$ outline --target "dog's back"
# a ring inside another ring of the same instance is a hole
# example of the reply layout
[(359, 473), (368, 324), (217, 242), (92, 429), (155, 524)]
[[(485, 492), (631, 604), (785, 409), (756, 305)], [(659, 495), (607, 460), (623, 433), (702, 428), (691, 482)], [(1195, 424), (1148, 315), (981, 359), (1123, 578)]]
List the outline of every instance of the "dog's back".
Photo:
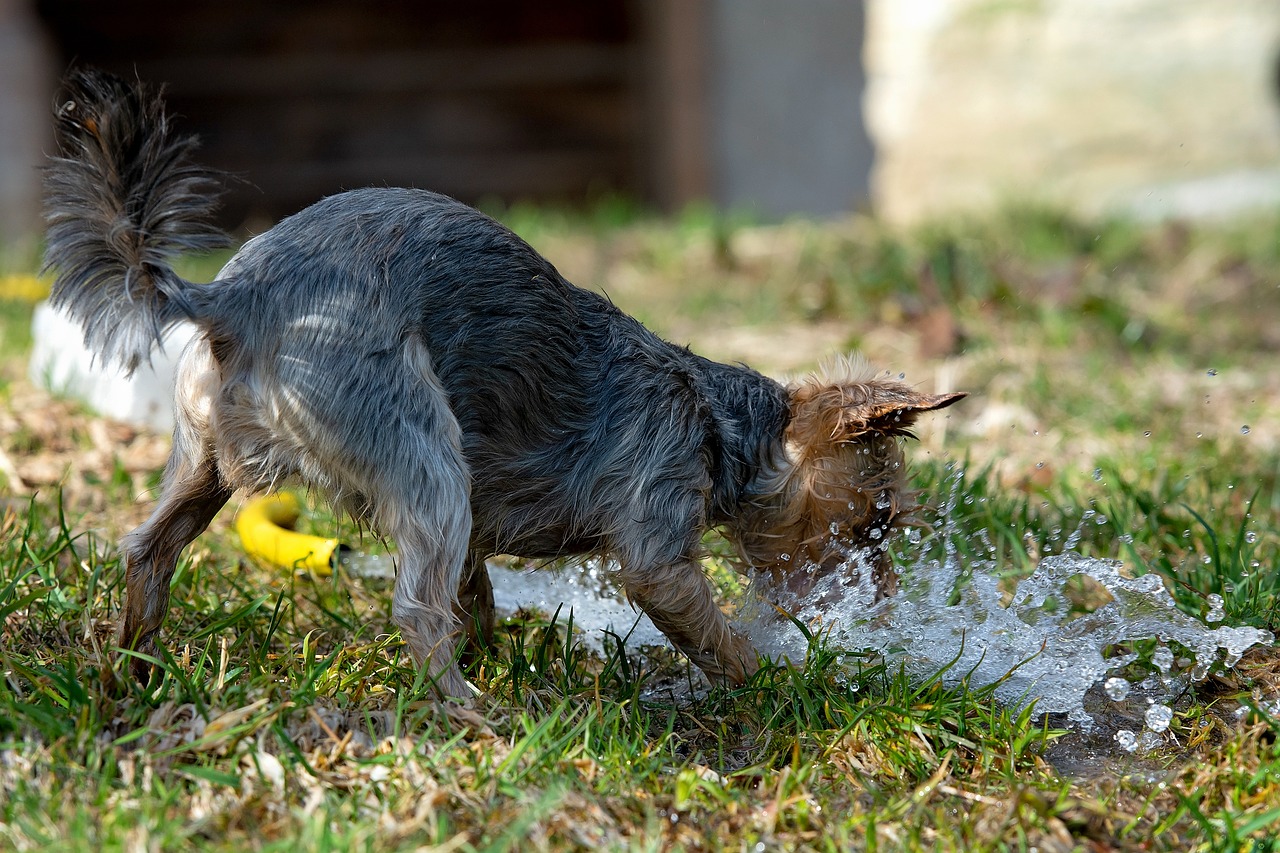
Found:
[[(201, 309), (225, 385), (252, 396), (264, 445), (274, 419), (310, 434), (327, 430), (346, 443), (380, 441), (379, 426), (401, 415), (396, 399), (379, 390), (397, 370), (422, 371), (404, 353), (418, 351), (448, 399), (471, 475), (474, 544), (481, 551), (543, 556), (612, 550), (639, 539), (628, 523), (640, 518), (668, 539), (661, 548), (687, 552), (712, 513), (712, 470), (736, 464), (719, 458), (721, 429), (780, 431), (786, 406), (780, 387), (749, 370), (714, 364), (658, 338), (601, 296), (569, 285), (551, 264), (509, 230), (473, 209), (435, 193), (402, 189), (365, 189), (330, 197), (293, 216), (248, 244), (204, 294)], [(249, 458), (242, 485), (263, 488), (293, 473), (265, 447), (225, 454)], [(323, 460), (299, 460), (299, 473), (329, 470)], [(321, 474), (318, 484), (341, 494), (343, 485)], [(741, 488), (746, 470), (729, 474), (729, 490)], [(734, 411), (720, 401), (736, 399), (751, 411)], [(726, 382), (745, 386), (735, 395), (722, 393)], [(669, 517), (653, 519), (655, 505)]]

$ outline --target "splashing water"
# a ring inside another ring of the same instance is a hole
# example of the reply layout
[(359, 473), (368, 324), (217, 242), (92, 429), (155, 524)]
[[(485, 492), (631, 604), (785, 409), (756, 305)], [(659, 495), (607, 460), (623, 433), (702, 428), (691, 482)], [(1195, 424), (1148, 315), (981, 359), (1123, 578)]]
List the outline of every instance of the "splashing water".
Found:
[[(802, 662), (809, 644), (804, 631), (774, 615), (776, 603), (829, 644), (851, 651), (870, 651), (924, 679), (945, 668), (944, 680), (954, 683), (966, 678), (972, 686), (995, 685), (996, 697), (1018, 707), (1034, 702), (1039, 713), (1061, 713), (1085, 732), (1092, 728), (1093, 718), (1084, 708), (1085, 693), (1096, 684), (1114, 702), (1123, 702), (1138, 685), (1149, 699), (1144, 736), (1165, 731), (1172, 720), (1171, 699), (1190, 682), (1203, 680), (1214, 666), (1232, 667), (1251, 646), (1272, 642), (1271, 633), (1253, 627), (1210, 626), (1180, 611), (1158, 575), (1125, 577), (1121, 561), (1086, 557), (1070, 550), (1079, 542), (1079, 529), (1066, 541), (1066, 552), (1042, 558), (1030, 576), (1018, 582), (1011, 596), (1001, 589), (993, 560), (962, 565), (954, 540), (944, 538), (944, 559), (921, 561), (904, 572), (901, 593), (878, 602), (866, 554), (848, 549), (843, 567), (818, 579), (801, 598), (782, 586), (761, 588), (745, 630), (763, 653)], [(1086, 576), (1109, 593), (1111, 601), (1082, 616), (1068, 608), (1068, 583)], [(1118, 673), (1136, 662), (1155, 670), (1155, 675), (1134, 686)], [(1221, 597), (1210, 598), (1209, 622), (1222, 622)], [(1139, 653), (1134, 644), (1156, 639), (1154, 650)], [(1084, 522), (1105, 523), (1104, 518), (1089, 510)], [(944, 526), (955, 506), (954, 493), (944, 512)], [(1153, 739), (1134, 736), (1134, 746), (1149, 746)], [(1171, 642), (1188, 652), (1182, 659), (1175, 655)]]

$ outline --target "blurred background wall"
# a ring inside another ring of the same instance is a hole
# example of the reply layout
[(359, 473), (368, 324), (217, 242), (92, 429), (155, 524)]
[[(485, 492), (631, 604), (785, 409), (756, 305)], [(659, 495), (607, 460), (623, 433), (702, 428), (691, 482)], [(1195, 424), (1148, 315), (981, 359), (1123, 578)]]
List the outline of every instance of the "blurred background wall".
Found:
[(881, 0), (873, 3), (866, 49), (870, 83), (865, 104), (878, 152), (873, 185), (878, 211), (893, 219), (913, 219), (933, 212), (1029, 198), (1086, 210), (1129, 209), (1143, 215), (1211, 215), (1280, 200), (1280, 2), (1270, 0)]
[(0, 0), (0, 239), (38, 232), (38, 162), (49, 147), (47, 115), (58, 73), (74, 61), (167, 84), (171, 106), (203, 141), (206, 161), (239, 175), (224, 208), (227, 225), (258, 227), (339, 189), (375, 184), (427, 186), (472, 202), (489, 198), (577, 203), (615, 191), (668, 210), (701, 199), (769, 216), (838, 214), (870, 207), (887, 218), (905, 220), (1025, 199), (1089, 210), (1121, 208), (1152, 216), (1213, 214), (1280, 201), (1280, 4), (1273, 0), (545, 0), (477, 0), (464, 4), (408, 0), (178, 3), (167, 0)]

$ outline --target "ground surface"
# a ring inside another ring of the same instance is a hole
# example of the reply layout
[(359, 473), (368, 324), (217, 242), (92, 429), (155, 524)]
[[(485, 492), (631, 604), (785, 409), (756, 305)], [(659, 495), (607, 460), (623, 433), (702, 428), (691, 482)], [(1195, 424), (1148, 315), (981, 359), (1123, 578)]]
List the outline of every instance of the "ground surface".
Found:
[[(528, 613), (503, 625), (503, 641), (470, 671), (484, 693), (474, 712), (444, 713), (425, 697), (391, 621), (386, 581), (294, 575), (248, 561), (230, 530), (230, 508), (184, 559), (175, 581), (163, 677), (151, 692), (103, 690), (123, 584), (113, 541), (145, 515), (168, 439), (97, 418), (33, 388), (24, 378), (27, 321), (37, 287), (24, 275), (4, 279), (0, 324), (0, 845), (22, 849), (578, 849), (1275, 849), (1280, 813), (1280, 725), (1267, 711), (1280, 695), (1280, 656), (1269, 647), (1183, 694), (1156, 748), (1130, 756), (1104, 736), (1063, 733), (1061, 720), (1001, 705), (984, 689), (909, 680), (893, 669), (816, 643), (803, 669), (767, 668), (743, 690), (704, 693), (681, 661), (589, 656), (544, 614)], [(870, 221), (756, 227), (695, 212), (663, 224), (608, 203), (588, 217), (515, 209), (501, 214), (578, 284), (599, 288), (665, 335), (716, 358), (745, 361), (774, 374), (807, 370), (826, 354), (854, 349), (930, 391), (967, 389), (971, 399), (924, 424), (912, 456), (920, 485), (935, 495), (956, 466), (966, 470), (950, 526), (966, 558), (991, 560), (1009, 578), (1025, 574), (1091, 511), (1109, 520), (1085, 526), (1077, 546), (1085, 554), (1123, 558), (1130, 573), (1159, 572), (1187, 612), (1205, 614), (1207, 594), (1222, 595), (1227, 623), (1280, 627), (1280, 229), (1275, 218), (1200, 228), (1075, 221), (1040, 211), (1016, 211), (990, 220), (891, 234)], [(896, 543), (904, 564), (939, 546)], [(15, 254), (0, 271), (28, 275), (36, 263)], [(735, 582), (714, 558), (707, 566), (729, 593)], [(326, 533), (339, 524), (321, 512), (305, 522)], [(209, 275), (217, 259), (189, 263), (191, 275)]]

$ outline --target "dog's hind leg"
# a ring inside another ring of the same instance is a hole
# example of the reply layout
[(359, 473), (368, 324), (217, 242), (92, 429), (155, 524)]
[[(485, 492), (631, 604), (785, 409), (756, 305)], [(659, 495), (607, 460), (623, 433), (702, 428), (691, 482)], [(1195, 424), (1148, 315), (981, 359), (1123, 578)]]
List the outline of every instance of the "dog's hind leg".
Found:
[(420, 340), (412, 337), (405, 343), (401, 362), (379, 369), (379, 377), (365, 388), (365, 413), (375, 413), (376, 436), (368, 435), (371, 424), (362, 424), (365, 436), (352, 450), (361, 457), (360, 492), (368, 498), (375, 526), (398, 543), (397, 574), (391, 612), (416, 663), (425, 670), (438, 693), (446, 697), (467, 697), (471, 692), (454, 661), (455, 649), (462, 625), (458, 617), (458, 595), (468, 554), (471, 528), (470, 476), (461, 447), (461, 429), (448, 403), (448, 397), (432, 368), (430, 355)]
[[(220, 508), (230, 499), (233, 490), (219, 472), (210, 444), (209, 405), (219, 379), (207, 342), (200, 339), (183, 354), (177, 375), (173, 445), (163, 478), (160, 500), (149, 519), (123, 539), (121, 547), (126, 579), (126, 598), (119, 638), (121, 648), (154, 655), (156, 635), (164, 622), (170, 598), (170, 583), (181, 551), (203, 532)], [(135, 678), (144, 683), (150, 678), (151, 664), (135, 657), (129, 667)]]
[(455, 613), (462, 623), (464, 632), (463, 647), (463, 657), (475, 654), (484, 646), (492, 644), (495, 622), (494, 599), (493, 589), (483, 554), (472, 551), (468, 558), (459, 590)]
[[(205, 530), (216, 513), (230, 498), (232, 491), (222, 480), (212, 459), (206, 459), (191, 468), (181, 456), (183, 451), (176, 446), (171, 457), (160, 502), (148, 520), (124, 539), (122, 546), (126, 576), (126, 600), (119, 641), (122, 648), (153, 655), (155, 651), (155, 637), (164, 622), (170, 600), (170, 583), (181, 551)], [(146, 683), (150, 676), (151, 663), (134, 657), (129, 668), (138, 681)]]

